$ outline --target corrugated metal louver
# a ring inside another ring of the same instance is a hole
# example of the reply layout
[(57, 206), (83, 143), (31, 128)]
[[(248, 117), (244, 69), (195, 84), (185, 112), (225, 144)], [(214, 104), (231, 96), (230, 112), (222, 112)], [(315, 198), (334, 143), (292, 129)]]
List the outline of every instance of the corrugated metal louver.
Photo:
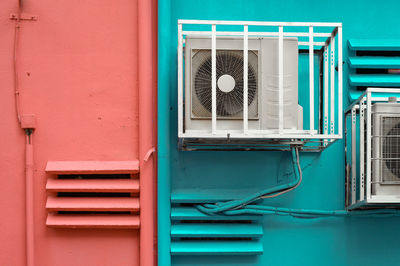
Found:
[(260, 240), (263, 234), (262, 226), (259, 222), (259, 216), (222, 216), (218, 215), (212, 216), (206, 215), (195, 208), (194, 204), (215, 202), (216, 198), (200, 196), (193, 194), (190, 197), (188, 194), (172, 193), (171, 228), (171, 255), (257, 255), (263, 253), (263, 246)]
[(53, 162), (51, 161), (47, 163), (46, 171), (48, 174), (46, 189), (48, 193), (47, 197), (46, 208), (48, 214), (46, 225), (50, 227), (63, 228), (139, 228), (139, 181), (138, 177), (139, 169), (137, 161), (110, 162), (89, 161), (79, 162), (68, 162), (64, 161)]
[(349, 58), (349, 65), (351, 69), (351, 74), (349, 74), (349, 82), (351, 86), (355, 86), (363, 89), (367, 87), (400, 87), (400, 75), (397, 73), (400, 68), (400, 40), (372, 39), (354, 39), (348, 42), (352, 54)]

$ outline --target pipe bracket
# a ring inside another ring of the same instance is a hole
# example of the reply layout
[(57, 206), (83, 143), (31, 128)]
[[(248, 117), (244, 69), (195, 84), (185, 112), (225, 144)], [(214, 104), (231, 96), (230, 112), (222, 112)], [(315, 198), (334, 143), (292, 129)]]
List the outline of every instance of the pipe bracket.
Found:
[(18, 20), (31, 21), (36, 21), (38, 20), (38, 16), (34, 15), (26, 14), (20, 14), (19, 18), (18, 19), (18, 14), (13, 13), (11, 14), (10, 15), (10, 20), (16, 20), (20, 19)]

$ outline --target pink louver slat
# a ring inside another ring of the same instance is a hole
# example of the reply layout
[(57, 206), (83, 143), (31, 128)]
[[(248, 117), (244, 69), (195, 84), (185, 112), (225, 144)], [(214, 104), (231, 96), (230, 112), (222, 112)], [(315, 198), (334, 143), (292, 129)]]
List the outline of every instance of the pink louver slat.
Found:
[(47, 211), (139, 211), (139, 198), (121, 197), (57, 197), (49, 196), (47, 200), (46, 207)]
[(47, 191), (56, 192), (128, 192), (135, 193), (139, 192), (139, 179), (75, 179), (56, 179), (48, 178), (46, 186)]
[(50, 227), (59, 228), (120, 228), (135, 229), (140, 227), (140, 220), (138, 215), (94, 215), (86, 214), (88, 215), (78, 214), (62, 215), (49, 213), (46, 221), (46, 225)]
[(46, 172), (50, 174), (114, 174), (112, 173), (121, 174), (133, 174), (139, 172), (139, 161), (134, 160), (132, 161), (48, 161), (46, 168)]

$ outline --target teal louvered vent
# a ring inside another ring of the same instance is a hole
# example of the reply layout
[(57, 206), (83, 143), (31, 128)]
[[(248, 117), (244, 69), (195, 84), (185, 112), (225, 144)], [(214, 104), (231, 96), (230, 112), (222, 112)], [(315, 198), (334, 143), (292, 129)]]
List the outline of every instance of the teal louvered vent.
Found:
[(349, 65), (351, 69), (351, 74), (349, 74), (349, 82), (351, 86), (354, 86), (362, 89), (368, 87), (400, 87), (400, 76), (397, 72), (397, 69), (400, 69), (400, 39), (396, 40), (378, 39), (354, 39), (349, 41), (349, 49), (353, 52), (353, 56), (349, 56)]
[(172, 193), (171, 228), (171, 255), (257, 255), (263, 253), (263, 246), (260, 239), (263, 234), (263, 229), (258, 216), (223, 216), (219, 215), (211, 216), (205, 214), (196, 209), (194, 204), (203, 203), (212, 203), (221, 199), (202, 197), (198, 195), (189, 196), (189, 194)]

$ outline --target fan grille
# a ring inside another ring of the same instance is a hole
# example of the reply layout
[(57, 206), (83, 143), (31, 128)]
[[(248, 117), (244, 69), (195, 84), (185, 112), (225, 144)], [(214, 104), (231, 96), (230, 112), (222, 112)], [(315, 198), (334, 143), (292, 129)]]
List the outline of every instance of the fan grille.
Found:
[[(237, 50), (218, 50), (216, 54), (216, 81), (223, 75), (230, 75), (235, 81), (235, 86), (231, 91), (225, 92), (220, 89), (217, 81), (217, 117), (222, 118), (237, 118), (242, 119), (243, 105), (243, 51)], [(196, 50), (192, 58), (192, 93), (192, 114), (193, 118), (210, 118), (212, 109), (211, 78), (212, 69), (211, 60), (211, 50)], [(253, 51), (249, 51), (248, 62), (248, 113), (249, 119), (254, 119), (258, 116), (257, 93), (257, 81), (258, 61), (257, 54)]]
[(385, 117), (387, 116), (381, 118), (382, 136), (382, 174), (382, 182), (400, 182), (400, 117)]

